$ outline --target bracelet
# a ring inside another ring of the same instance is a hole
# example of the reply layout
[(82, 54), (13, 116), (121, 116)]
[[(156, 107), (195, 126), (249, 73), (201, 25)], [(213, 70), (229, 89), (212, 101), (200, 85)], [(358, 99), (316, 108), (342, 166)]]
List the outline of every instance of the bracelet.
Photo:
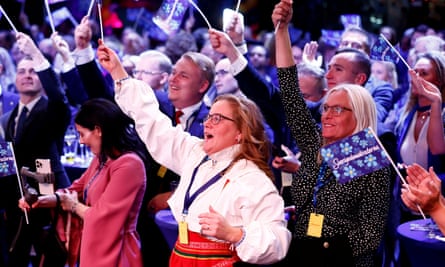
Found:
[(76, 213), (76, 210), (78, 202), (74, 202), (72, 206), (71, 207), (71, 213)]
[(60, 196), (56, 193), (54, 193), (54, 194), (56, 198), (56, 208), (59, 208), (60, 206)]
[(246, 236), (246, 232), (244, 228), (240, 228), (242, 232), (242, 236), (240, 240), (233, 245), (236, 247), (238, 247), (244, 240)]
[(123, 81), (127, 80), (131, 78), (130, 76), (126, 76), (126, 77), (116, 80), (115, 81), (116, 85), (121, 86), (122, 82), (125, 82)]

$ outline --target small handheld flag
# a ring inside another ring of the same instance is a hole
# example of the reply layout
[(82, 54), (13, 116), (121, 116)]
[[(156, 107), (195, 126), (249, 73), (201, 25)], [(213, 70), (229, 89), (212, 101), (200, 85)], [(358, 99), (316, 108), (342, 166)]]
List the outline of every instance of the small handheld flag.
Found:
[[(391, 164), (403, 183), (406, 184), (406, 180), (405, 180), (376, 135), (372, 128), (365, 128), (365, 129), (355, 134), (336, 142), (321, 148), (321, 154), (324, 160), (332, 170), (334, 175), (339, 183), (343, 184), (361, 176), (383, 168)], [(418, 204), (417, 206), (419, 211), (425, 220), (426, 217)]]
[(338, 182), (341, 184), (347, 183), (353, 179), (380, 169), (389, 165), (390, 163), (385, 153), (386, 153), (379, 145), (373, 133), (370, 128), (366, 128), (366, 129), (344, 139), (321, 148), (321, 155), (333, 171), (333, 173), (336, 177)]
[(7, 142), (0, 142), (0, 177), (8, 176), (11, 175), (16, 174), (15, 163), (11, 145), (11, 143)]
[(361, 19), (360, 15), (356, 14), (344, 14), (340, 16), (341, 23), (342, 23), (345, 29), (352, 26), (353, 27), (362, 27), (361, 23)]
[(165, 0), (161, 6), (156, 14), (152, 19), (154, 23), (168, 35), (175, 33), (179, 30), (182, 21), (186, 11), (189, 6), (188, 0)]
[(395, 51), (386, 43), (384, 39), (379, 36), (379, 37), (372, 46), (370, 55), (371, 59), (382, 61), (388, 61), (393, 63), (396, 64), (399, 60), (400, 59)]
[(383, 34), (380, 34), (378, 38), (372, 46), (371, 48), (370, 57), (372, 59), (382, 61), (386, 61), (393, 62), (395, 65), (400, 59), (405, 64), (408, 69), (411, 69), (407, 62), (404, 59), (397, 50), (386, 38)]

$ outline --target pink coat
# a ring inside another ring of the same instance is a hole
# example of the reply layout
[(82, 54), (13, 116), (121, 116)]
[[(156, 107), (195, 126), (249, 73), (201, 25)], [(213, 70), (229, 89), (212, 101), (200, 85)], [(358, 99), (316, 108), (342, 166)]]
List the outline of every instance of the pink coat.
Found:
[[(146, 174), (143, 162), (135, 153), (127, 153), (115, 160), (108, 160), (104, 166), (96, 176), (99, 165), (98, 158), (94, 159), (89, 167), (81, 177), (73, 183), (69, 189), (77, 191), (81, 202), (85, 204), (84, 195), (84, 188), (88, 187), (86, 204), (91, 207), (86, 211), (83, 221), (83, 227), (80, 250), (80, 267), (98, 267), (102, 266), (137, 267), (142, 266), (142, 259), (139, 236), (136, 230), (136, 224), (146, 185)], [(88, 186), (88, 182), (95, 176), (94, 181)]]

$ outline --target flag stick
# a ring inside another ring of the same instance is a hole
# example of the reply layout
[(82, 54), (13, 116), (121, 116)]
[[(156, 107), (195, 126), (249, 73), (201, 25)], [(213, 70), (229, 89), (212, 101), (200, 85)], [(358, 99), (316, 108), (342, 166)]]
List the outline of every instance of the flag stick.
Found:
[(16, 34), (18, 32), (16, 28), (10, 19), (7, 14), (4, 10), (2, 6), (0, 4), (0, 10), (3, 15), (4, 15), (11, 27)]
[(238, 0), (237, 3), (235, 11), (235, 13), (239, 13), (240, 4), (241, 0)]
[[(397, 174), (400, 178), (403, 184), (408, 184), (400, 172), (386, 150), (381, 142), (372, 128), (369, 128), (372, 133), (374, 136), (380, 147), (385, 153), (386, 158), (387, 158), (396, 172)], [(426, 221), (426, 217), (423, 211), (419, 205), (417, 203), (416, 205), (418, 209), (424, 220), (425, 219)], [(409, 186), (408, 189), (409, 191)]]
[(98, 8), (99, 22), (101, 37), (102, 41), (104, 41), (104, 34), (103, 29), (102, 16), (101, 11), (102, 1), (100, 0), (98, 0), (97, 5)]
[[(8, 147), (9, 145), (13, 156), (14, 161), (14, 165), (18, 181), (19, 188), (20, 192), (21, 198), (25, 198), (24, 197), (23, 189), (20, 177), (20, 174), (17, 165), (14, 149), (11, 143), (8, 142)], [(26, 223), (29, 224), (29, 220), (27, 210), (25, 209), (24, 211)]]
[(90, 3), (86, 16), (91, 17), (92, 10), (94, 5), (95, 0), (91, 0)]
[(208, 20), (204, 14), (195, 3), (191, 0), (189, 0), (189, 2), (200, 14), (203, 18), (207, 24), (209, 29), (213, 29), (212, 28)]
[(280, 26), (281, 22), (281, 21), (280, 19), (277, 23), (276, 28), (275, 26), (274, 34), (276, 35), (277, 32)]
[(400, 59), (405, 65), (408, 69), (412, 69), (411, 68), (405, 60), (395, 48), (386, 38), (383, 34), (380, 34), (380, 36), (397, 55)]
[(49, 5), (48, 0), (43, 1), (45, 2), (45, 6), (47, 11), (47, 14), (50, 26), (53, 33), (55, 32), (55, 28)]

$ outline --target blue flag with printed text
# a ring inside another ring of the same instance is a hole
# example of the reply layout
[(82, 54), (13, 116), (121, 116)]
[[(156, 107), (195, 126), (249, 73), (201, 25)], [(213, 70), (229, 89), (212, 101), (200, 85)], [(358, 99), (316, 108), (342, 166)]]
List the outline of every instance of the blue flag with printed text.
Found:
[(8, 176), (11, 175), (16, 174), (16, 170), (14, 156), (12, 150), (12, 144), (9, 142), (0, 141), (0, 177)]
[(394, 47), (389, 45), (388, 42), (384, 40), (381, 36), (379, 36), (371, 48), (370, 57), (372, 59), (380, 61), (384, 61), (391, 62), (395, 64), (400, 60), (399, 56), (396, 52)]
[(337, 180), (340, 184), (344, 184), (357, 177), (362, 176), (390, 165), (390, 161), (386, 152), (381, 146), (371, 128), (367, 128), (362, 131), (334, 143), (325, 146), (321, 148), (321, 154), (324, 160), (332, 170)]

